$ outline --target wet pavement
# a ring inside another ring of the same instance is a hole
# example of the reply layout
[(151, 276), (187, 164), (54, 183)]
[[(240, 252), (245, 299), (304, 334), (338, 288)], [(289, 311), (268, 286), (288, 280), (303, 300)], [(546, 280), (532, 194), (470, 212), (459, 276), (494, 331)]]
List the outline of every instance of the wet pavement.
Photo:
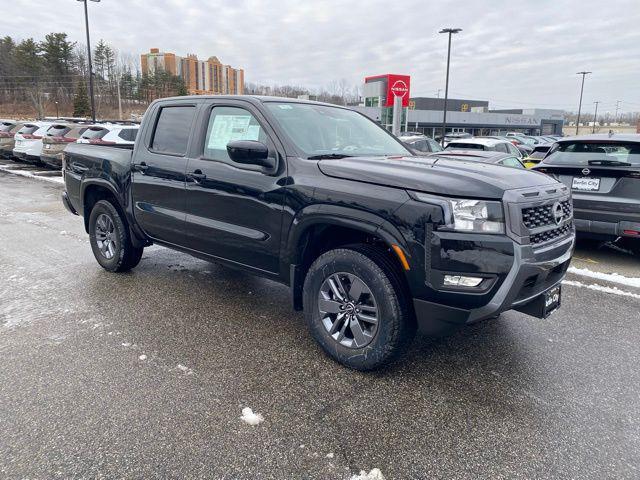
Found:
[[(94, 261), (81, 218), (66, 213), (59, 199), (60, 186), (0, 172), (0, 478), (280, 478), (347, 479), (361, 470), (379, 468), (387, 479), (435, 478), (639, 478), (640, 466), (640, 287), (572, 273), (563, 289), (563, 308), (545, 321), (512, 312), (444, 339), (417, 338), (402, 362), (379, 372), (362, 374), (345, 369), (324, 356), (305, 331), (301, 314), (291, 310), (288, 288), (159, 247), (147, 248), (140, 266), (128, 274), (107, 274)], [(621, 250), (587, 244), (576, 251), (576, 268), (640, 278), (640, 260)], [(262, 415), (265, 421), (253, 427), (239, 419), (245, 406)]]

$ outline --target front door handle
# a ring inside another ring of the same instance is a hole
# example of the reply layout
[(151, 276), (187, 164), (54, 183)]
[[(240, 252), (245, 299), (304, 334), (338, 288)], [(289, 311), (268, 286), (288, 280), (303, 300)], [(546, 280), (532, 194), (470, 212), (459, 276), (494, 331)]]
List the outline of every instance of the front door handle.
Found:
[(148, 166), (145, 162), (141, 162), (140, 164), (133, 164), (133, 169), (136, 171), (144, 174), (149, 167)]
[(206, 179), (206, 174), (202, 173), (202, 171), (198, 169), (193, 172), (187, 173), (187, 177), (193, 180), (198, 183)]
[(76, 162), (72, 162), (70, 166), (72, 171), (75, 171), (73, 172), (81, 174), (85, 172), (90, 168)]

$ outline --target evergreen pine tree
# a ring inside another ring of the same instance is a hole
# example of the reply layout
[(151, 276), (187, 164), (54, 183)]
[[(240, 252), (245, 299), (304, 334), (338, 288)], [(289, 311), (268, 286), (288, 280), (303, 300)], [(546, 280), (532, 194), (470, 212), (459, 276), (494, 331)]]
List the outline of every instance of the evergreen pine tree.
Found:
[(75, 117), (89, 117), (91, 114), (91, 110), (85, 84), (82, 80), (78, 84), (75, 94), (73, 104), (74, 108), (73, 115)]

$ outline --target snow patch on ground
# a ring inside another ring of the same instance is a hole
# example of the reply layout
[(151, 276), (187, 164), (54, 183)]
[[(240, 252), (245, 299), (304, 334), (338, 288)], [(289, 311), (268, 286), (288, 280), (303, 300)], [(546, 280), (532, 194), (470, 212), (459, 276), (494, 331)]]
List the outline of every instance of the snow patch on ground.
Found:
[(611, 273), (611, 274), (593, 271), (586, 268), (569, 267), (568, 272), (573, 274), (595, 279), (637, 288), (640, 288), (640, 278), (626, 277), (617, 273)]
[(186, 375), (193, 375), (193, 370), (181, 364), (178, 364), (176, 368), (176, 369), (180, 371)]
[(61, 176), (57, 177), (51, 177), (39, 175), (34, 175), (32, 172), (20, 170), (12, 170), (10, 165), (0, 165), (0, 170), (13, 174), (25, 177), (56, 184), (59, 185), (64, 185), (64, 181)]
[(147, 356), (143, 354), (139, 356), (139, 360), (144, 361), (147, 359)]
[(640, 294), (638, 294), (621, 290), (616, 287), (608, 287), (595, 284), (585, 284), (578, 281), (564, 280), (562, 283), (566, 285), (574, 286), (582, 288), (586, 288), (606, 293), (629, 297), (633, 298), (640, 299)]
[(379, 468), (374, 468), (368, 473), (363, 470), (357, 475), (353, 475), (349, 480), (386, 480)]
[(251, 408), (247, 407), (242, 409), (242, 416), (239, 418), (248, 424), (254, 426), (261, 423), (265, 420), (262, 415), (258, 413), (254, 413)]

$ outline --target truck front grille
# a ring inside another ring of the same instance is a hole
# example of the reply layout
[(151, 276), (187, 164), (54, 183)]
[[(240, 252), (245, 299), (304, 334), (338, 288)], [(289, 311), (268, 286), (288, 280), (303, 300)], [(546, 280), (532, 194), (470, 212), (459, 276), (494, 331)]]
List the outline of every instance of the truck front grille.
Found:
[[(523, 223), (528, 229), (532, 229), (555, 224), (555, 222), (552, 210), (554, 204), (548, 204), (546, 205), (523, 208), (522, 211), (522, 219)], [(568, 199), (559, 203), (561, 206), (566, 218), (570, 218), (572, 214), (572, 207), (571, 200)]]
[(563, 237), (571, 233), (573, 229), (573, 221), (560, 227), (544, 231), (540, 233), (534, 234), (530, 236), (530, 243), (534, 245), (542, 243), (562, 237)]

